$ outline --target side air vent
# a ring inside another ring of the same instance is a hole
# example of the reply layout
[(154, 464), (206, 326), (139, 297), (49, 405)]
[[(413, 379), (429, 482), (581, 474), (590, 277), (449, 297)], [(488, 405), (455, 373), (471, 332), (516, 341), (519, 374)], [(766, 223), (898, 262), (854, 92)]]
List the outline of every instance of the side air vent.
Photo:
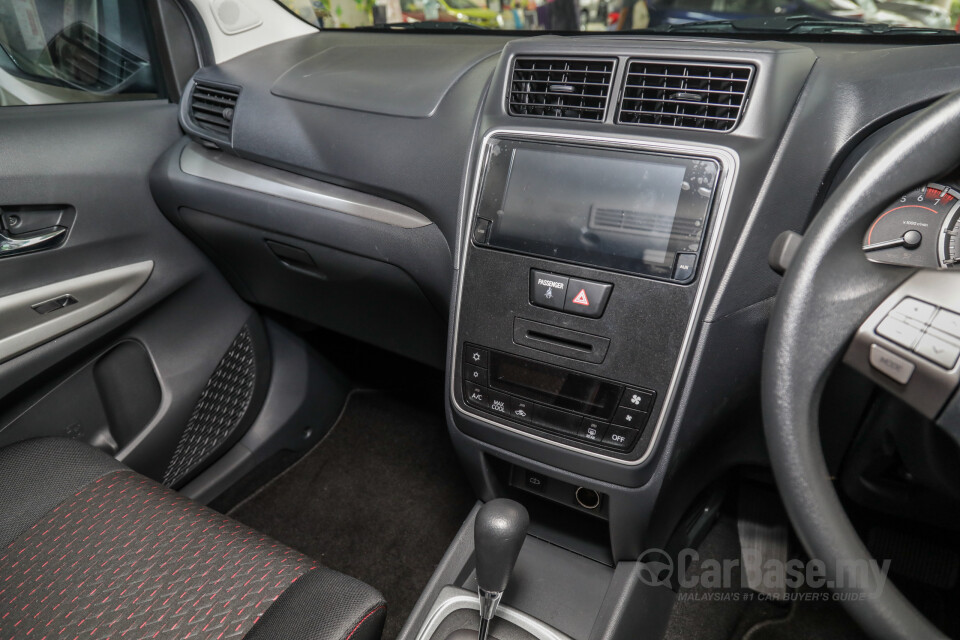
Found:
[(196, 82), (192, 93), (190, 107), (190, 115), (196, 125), (203, 129), (214, 133), (225, 139), (229, 139), (240, 90), (200, 82)]
[(508, 97), (508, 107), (510, 115), (600, 121), (604, 119), (609, 97), (615, 63), (614, 59), (580, 58), (545, 58), (517, 57), (514, 62)]
[(726, 132), (732, 130), (738, 123), (746, 103), (754, 71), (752, 66), (708, 63), (634, 59), (628, 62), (618, 117), (618, 123), (626, 124), (698, 129)]

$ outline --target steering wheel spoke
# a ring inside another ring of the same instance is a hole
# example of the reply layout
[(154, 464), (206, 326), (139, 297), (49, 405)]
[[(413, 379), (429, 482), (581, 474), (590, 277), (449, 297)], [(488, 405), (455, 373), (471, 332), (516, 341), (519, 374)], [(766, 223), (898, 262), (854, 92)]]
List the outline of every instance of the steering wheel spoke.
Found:
[(960, 272), (923, 270), (914, 274), (884, 299), (860, 326), (844, 356), (844, 362), (911, 406), (923, 415), (934, 420), (938, 418), (960, 384)]

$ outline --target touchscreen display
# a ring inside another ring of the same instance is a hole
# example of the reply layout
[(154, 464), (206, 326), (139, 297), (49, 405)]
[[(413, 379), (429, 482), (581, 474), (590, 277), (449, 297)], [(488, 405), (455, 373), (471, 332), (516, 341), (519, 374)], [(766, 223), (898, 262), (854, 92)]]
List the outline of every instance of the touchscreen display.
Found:
[(715, 161), (521, 141), (504, 140), (496, 142), (481, 195), (479, 217), (492, 221), (488, 244), (499, 248), (624, 271), (671, 278), (678, 252), (698, 253), (717, 178), (718, 166)]

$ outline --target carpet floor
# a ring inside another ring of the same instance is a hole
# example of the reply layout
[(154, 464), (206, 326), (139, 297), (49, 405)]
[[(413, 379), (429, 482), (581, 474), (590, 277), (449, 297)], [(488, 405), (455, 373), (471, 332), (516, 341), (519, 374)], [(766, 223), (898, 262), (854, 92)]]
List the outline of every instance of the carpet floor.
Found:
[[(705, 586), (700, 582), (692, 588), (681, 587), (664, 640), (810, 640), (868, 640), (838, 603), (829, 599), (829, 593), (821, 590), (816, 593), (822, 600), (812, 597), (808, 591), (803, 598), (794, 597), (790, 602), (782, 603), (761, 598), (741, 584), (741, 574), (738, 566), (731, 571), (732, 587)], [(698, 575), (706, 560), (721, 562), (741, 559), (741, 554), (736, 521), (730, 518), (722, 517), (697, 549), (701, 560), (692, 566), (690, 576)]]
[(442, 407), (429, 407), (408, 403), (396, 396), (379, 392), (355, 392), (349, 399), (343, 415), (325, 439), (295, 465), (229, 512), (232, 517), (318, 560), (326, 566), (359, 579), (379, 589), (389, 603), (384, 640), (395, 639), (447, 547), (476, 500), (460, 468), (447, 433)]

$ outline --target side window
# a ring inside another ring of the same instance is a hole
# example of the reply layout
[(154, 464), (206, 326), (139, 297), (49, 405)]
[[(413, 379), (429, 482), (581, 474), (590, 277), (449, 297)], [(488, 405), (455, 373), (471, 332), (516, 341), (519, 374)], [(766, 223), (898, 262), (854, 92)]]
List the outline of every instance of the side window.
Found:
[(0, 106), (145, 99), (158, 98), (157, 77), (151, 61), (146, 10), (139, 0), (0, 0)]

